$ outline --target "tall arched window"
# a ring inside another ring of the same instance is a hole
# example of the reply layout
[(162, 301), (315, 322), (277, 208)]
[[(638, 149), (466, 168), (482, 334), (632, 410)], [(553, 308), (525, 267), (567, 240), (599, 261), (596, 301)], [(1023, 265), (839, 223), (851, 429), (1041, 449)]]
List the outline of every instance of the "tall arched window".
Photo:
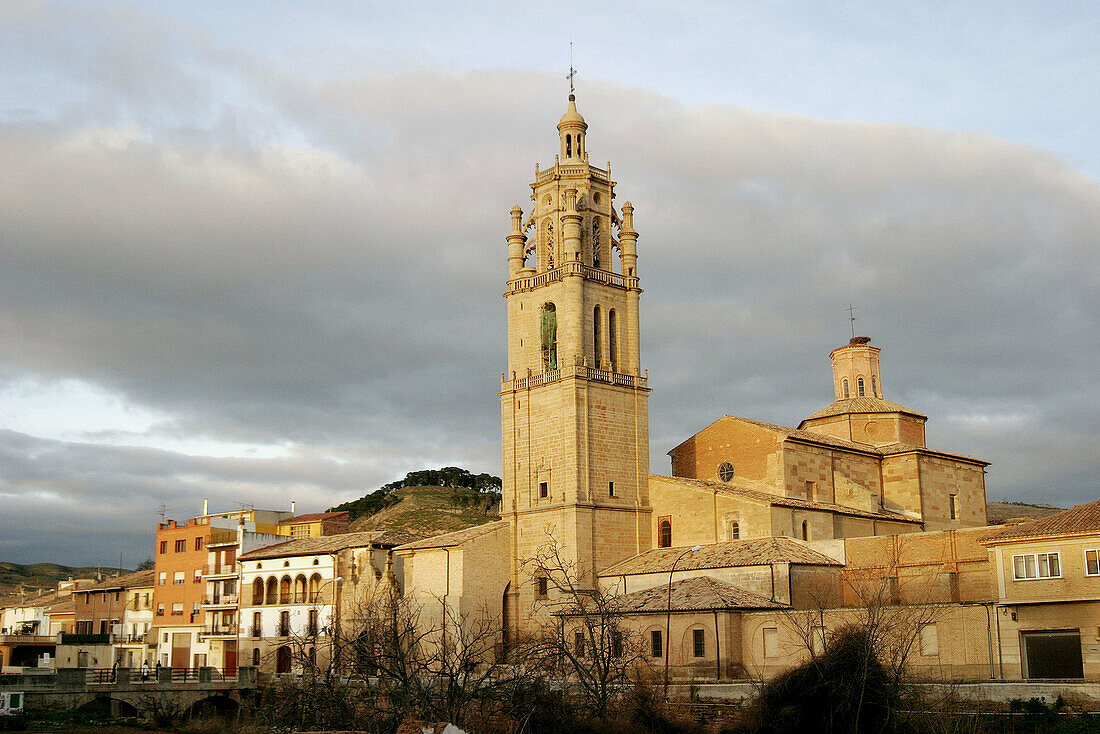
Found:
[(658, 535), (658, 547), (671, 547), (672, 543), (672, 529), (671, 520), (668, 518), (663, 518), (659, 520)]
[(252, 665), (257, 668), (260, 664), (260, 647), (255, 647), (252, 651)]
[(307, 601), (306, 594), (306, 580), (304, 575), (298, 575), (295, 580), (294, 585), (294, 603), (304, 603)]
[(809, 530), (808, 521), (804, 520), (802, 523), (801, 530), (802, 540), (807, 541), (809, 540)]
[(740, 535), (739, 526), (738, 522), (735, 521), (730, 524), (729, 533), (729, 540), (738, 540)]
[(861, 376), (857, 380), (857, 384), (858, 396), (862, 397), (865, 396), (865, 387), (864, 380)]
[(278, 603), (278, 583), (275, 577), (269, 577), (266, 586), (266, 604), (270, 605)]
[(280, 582), (279, 593), (280, 598), (279, 603), (282, 604), (286, 604), (290, 603), (291, 595), (291, 581), (289, 576), (284, 576)]
[(593, 310), (593, 334), (594, 356), (594, 364), (597, 369), (601, 368), (601, 311), (600, 306), (596, 305)]
[(260, 578), (256, 578), (253, 583), (252, 587), (253, 605), (262, 605), (264, 602), (264, 581)]
[(600, 220), (597, 218), (593, 220), (592, 231), (592, 264), (594, 268), (601, 268), (601, 251), (600, 228)]
[(313, 574), (309, 582), (309, 597), (311, 603), (320, 603), (320, 595), (321, 577), (317, 574)]
[(610, 309), (608, 315), (609, 367), (613, 371), (619, 371), (618, 344), (617, 323), (616, 310)]
[(542, 306), (540, 317), (540, 337), (544, 371), (550, 371), (558, 369), (557, 347), (557, 322), (556, 307), (554, 303), (548, 302)]
[(544, 228), (544, 232), (545, 254), (540, 265), (548, 270), (554, 268), (555, 252), (554, 228), (552, 220), (548, 217), (545, 221)]
[(258, 638), (263, 636), (262, 629), (262, 613), (258, 611), (253, 612), (251, 636), (254, 638)]
[(571, 135), (567, 134), (566, 137), (566, 157), (572, 157), (572, 142)]
[(849, 384), (847, 378), (842, 381), (842, 388), (843, 398), (847, 400), (850, 396), (849, 389)]
[(872, 395), (878, 397), (877, 381), (876, 376), (873, 375), (871, 379), (872, 383)]

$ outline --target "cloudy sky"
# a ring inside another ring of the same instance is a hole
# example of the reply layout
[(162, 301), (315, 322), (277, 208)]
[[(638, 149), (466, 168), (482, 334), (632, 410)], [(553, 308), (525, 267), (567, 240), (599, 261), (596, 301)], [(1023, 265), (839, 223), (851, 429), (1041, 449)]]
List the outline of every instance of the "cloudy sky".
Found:
[(650, 375), (653, 472), (668, 472), (667, 449), (725, 412), (790, 425), (832, 400), (828, 352), (849, 338), (845, 307), (857, 305), (857, 329), (882, 348), (884, 396), (929, 415), (930, 446), (989, 459), (988, 497), (1070, 504), (1098, 497), (1100, 154), (1095, 135), (1100, 109), (1100, 21), (1092, 3), (615, 3), (77, 2), (5, 1), (0, 18), (0, 560), (133, 564), (149, 555), (159, 507), (181, 520), (198, 513), (204, 496), (217, 511), (242, 506), (318, 509), (361, 495), (414, 469), (451, 464), (499, 473), (499, 375), (504, 366), (504, 284), (510, 207), (527, 201), (534, 165), (553, 163), (571, 41), (592, 159), (612, 161), (620, 198), (635, 203), (643, 288), (643, 362)]

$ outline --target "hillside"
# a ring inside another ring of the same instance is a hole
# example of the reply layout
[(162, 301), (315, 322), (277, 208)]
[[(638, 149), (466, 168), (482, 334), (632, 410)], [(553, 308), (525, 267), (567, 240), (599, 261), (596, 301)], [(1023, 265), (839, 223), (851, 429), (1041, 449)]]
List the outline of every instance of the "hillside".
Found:
[(1010, 502), (987, 502), (987, 522), (992, 525), (1004, 523), (1007, 519), (1020, 518), (1033, 519), (1053, 514), (1066, 508), (1056, 507), (1051, 505)]
[(384, 530), (395, 530), (428, 536), (479, 525), (498, 519), (499, 505), (494, 501), (489, 508), (488, 503), (500, 496), (479, 493), (472, 489), (429, 486), (417, 486), (394, 490), (391, 494), (396, 500), (393, 504), (371, 515), (352, 520), (351, 531)]
[[(0, 597), (18, 593), (20, 586), (25, 587), (29, 596), (41, 589), (48, 590), (56, 589), (58, 581), (70, 579), (96, 579), (97, 567), (72, 567), (50, 563), (20, 564), (0, 562)], [(113, 568), (104, 567), (98, 570), (104, 577), (132, 572)]]

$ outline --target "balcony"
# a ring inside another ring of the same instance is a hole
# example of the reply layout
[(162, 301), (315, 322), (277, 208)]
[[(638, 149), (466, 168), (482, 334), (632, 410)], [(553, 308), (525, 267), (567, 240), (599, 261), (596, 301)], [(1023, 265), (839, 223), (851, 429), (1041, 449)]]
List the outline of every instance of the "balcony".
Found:
[(206, 564), (203, 568), (203, 578), (207, 579), (220, 577), (231, 578), (237, 577), (237, 570), (235, 564)]
[(84, 634), (64, 633), (60, 633), (60, 644), (65, 645), (106, 645), (111, 644), (111, 634)]
[(637, 376), (588, 366), (587, 361), (579, 357), (573, 366), (562, 365), (559, 369), (540, 373), (532, 373), (524, 377), (508, 380), (506, 375), (502, 375), (501, 392), (505, 392), (523, 390), (558, 381), (571, 377), (648, 390), (648, 376)]
[(235, 608), (239, 602), (239, 596), (236, 594), (229, 594), (223, 593), (221, 594), (216, 594), (205, 597), (202, 602), (203, 607), (212, 608)]
[(199, 632), (200, 638), (206, 639), (215, 638), (236, 638), (238, 634), (238, 625), (234, 624), (227, 624), (223, 623), (207, 627)]
[(54, 636), (28, 634), (5, 634), (0, 636), (0, 644), (25, 645), (55, 645), (58, 639)]

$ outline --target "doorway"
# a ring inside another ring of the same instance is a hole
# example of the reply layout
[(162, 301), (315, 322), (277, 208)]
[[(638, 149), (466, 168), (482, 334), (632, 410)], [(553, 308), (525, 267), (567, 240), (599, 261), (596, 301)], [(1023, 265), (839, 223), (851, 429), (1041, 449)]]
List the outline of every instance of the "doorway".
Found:
[(1083, 666), (1080, 633), (1079, 629), (1035, 632), (1021, 632), (1022, 657), (1024, 665), (1023, 676), (1028, 679), (1065, 678), (1083, 678)]

